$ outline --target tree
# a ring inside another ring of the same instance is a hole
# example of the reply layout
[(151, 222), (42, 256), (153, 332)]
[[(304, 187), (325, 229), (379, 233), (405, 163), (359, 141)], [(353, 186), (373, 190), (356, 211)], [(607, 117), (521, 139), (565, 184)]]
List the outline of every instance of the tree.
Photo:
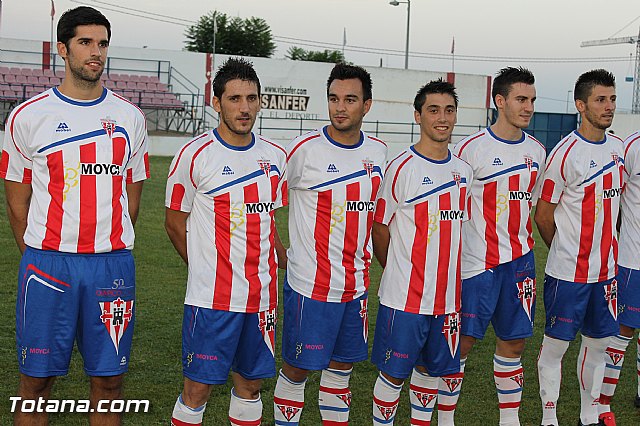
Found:
[(262, 57), (272, 57), (276, 47), (273, 41), (270, 28), (264, 19), (255, 17), (244, 19), (239, 17), (231, 18), (226, 14), (213, 11), (201, 16), (197, 23), (187, 28), (185, 35), (187, 39), (185, 43), (187, 50), (199, 52), (212, 52), (214, 29), (214, 19), (217, 24), (216, 41), (216, 53), (245, 56)]
[(292, 60), (298, 60), (319, 62), (340, 63), (344, 63), (345, 59), (344, 54), (338, 50), (330, 50), (318, 51), (306, 50), (302, 48), (293, 46), (289, 48), (287, 52), (286, 57)]

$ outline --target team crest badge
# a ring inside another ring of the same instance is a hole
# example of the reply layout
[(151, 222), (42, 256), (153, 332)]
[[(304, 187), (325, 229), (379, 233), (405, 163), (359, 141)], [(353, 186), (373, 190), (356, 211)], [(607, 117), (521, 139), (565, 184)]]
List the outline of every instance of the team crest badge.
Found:
[(459, 187), (461, 182), (461, 177), (460, 173), (456, 171), (452, 171), (452, 177), (457, 186)]
[(385, 420), (389, 420), (393, 417), (395, 412), (397, 408), (397, 404), (390, 407), (386, 407), (379, 404), (376, 404), (376, 406), (382, 416)]
[(114, 120), (106, 119), (101, 119), (102, 128), (104, 129), (109, 138), (112, 138), (112, 136), (116, 128), (116, 123)]
[(348, 407), (350, 407), (352, 400), (352, 393), (350, 392), (346, 392), (348, 393), (340, 394), (336, 394), (335, 396), (339, 399)]
[(283, 405), (277, 404), (277, 407), (281, 412), (285, 418), (289, 421), (300, 411), (300, 408), (287, 405)]
[(359, 314), (362, 320), (363, 332), (363, 337), (365, 342), (368, 342), (368, 314), (367, 299), (365, 299), (360, 301), (361, 307), (361, 311), (360, 309)]
[(620, 158), (618, 154), (613, 152), (611, 153), (612, 161), (614, 162), (615, 166), (618, 166), (620, 162)]
[(446, 377), (442, 377), (442, 379), (445, 383), (450, 391), (451, 393), (455, 392), (457, 388), (461, 385), (463, 379), (462, 378), (462, 373), (459, 373), (454, 375)]
[(118, 297), (116, 300), (109, 302), (99, 302), (101, 313), (100, 318), (110, 336), (116, 350), (117, 354), (119, 350), (119, 344), (121, 339), (133, 318), (133, 309), (134, 301), (132, 300), (125, 301)]
[(607, 302), (609, 311), (614, 319), (617, 320), (618, 307), (617, 304), (617, 280), (613, 279), (610, 284), (604, 285), (604, 296)]
[(275, 352), (275, 332), (277, 317), (276, 308), (269, 311), (258, 312), (259, 321), (258, 325), (261, 332), (264, 340), (273, 356)]
[(616, 366), (623, 360), (624, 356), (624, 352), (621, 352), (617, 350), (609, 348), (607, 348), (606, 353), (608, 355), (612, 362), (614, 366)]
[(442, 332), (445, 336), (448, 345), (450, 350), (451, 356), (454, 357), (459, 345), (460, 321), (460, 314), (456, 312), (445, 315), (444, 322)]
[(521, 387), (522, 388), (524, 384), (524, 376), (522, 372), (520, 372), (510, 377), (510, 379), (517, 383), (519, 387)]
[(265, 174), (268, 177), (271, 170), (271, 164), (269, 160), (258, 160), (258, 163), (260, 168)]
[(527, 167), (529, 171), (531, 171), (533, 164), (533, 158), (530, 156), (529, 155), (525, 155), (524, 158), (524, 162)]
[(427, 393), (419, 392), (421, 391), (412, 390), (412, 392), (416, 397), (422, 406), (425, 408), (435, 399), (436, 399), (437, 395), (435, 394)]
[(374, 168), (374, 165), (372, 161), (368, 159), (366, 159), (362, 161), (362, 162), (364, 170), (366, 171), (368, 176), (369, 176), (370, 178)]
[(533, 310), (536, 297), (536, 284), (535, 279), (528, 277), (523, 280), (523, 281), (516, 284), (518, 288), (518, 297), (530, 321), (531, 321), (532, 315)]

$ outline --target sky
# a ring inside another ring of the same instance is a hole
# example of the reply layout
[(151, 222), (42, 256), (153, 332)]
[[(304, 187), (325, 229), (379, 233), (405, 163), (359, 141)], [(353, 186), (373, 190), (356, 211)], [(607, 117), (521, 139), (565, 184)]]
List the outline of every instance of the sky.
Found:
[[(629, 44), (581, 48), (581, 41), (638, 35), (640, 26), (640, 0), (539, 0), (526, 2), (511, 0), (411, 0), (410, 47), (409, 68), (436, 71), (454, 71), (460, 73), (491, 75), (504, 66), (525, 66), (536, 74), (537, 110), (547, 112), (575, 112), (572, 101), (567, 103), (576, 79), (582, 72), (596, 68), (607, 68), (616, 75), (619, 112), (630, 112), (633, 84), (624, 79), (634, 74), (635, 45)], [(346, 31), (345, 57), (348, 61), (361, 65), (403, 68), (406, 37), (407, 3), (392, 7), (387, 0), (128, 0), (55, 0), (56, 20), (64, 10), (84, 4), (100, 9), (112, 23), (112, 45), (179, 50), (184, 47), (186, 25), (213, 10), (244, 18), (254, 16), (264, 18), (270, 26), (278, 47), (274, 57), (283, 58), (288, 48), (294, 45), (313, 50), (341, 49)], [(42, 40), (50, 39), (51, 0), (0, 0), (2, 7), (0, 37)], [(455, 37), (455, 52), (453, 64), (450, 52)], [(582, 58), (582, 62), (567, 63), (567, 58)], [(156, 20), (137, 17), (151, 13)], [(180, 20), (182, 24), (163, 22)]]

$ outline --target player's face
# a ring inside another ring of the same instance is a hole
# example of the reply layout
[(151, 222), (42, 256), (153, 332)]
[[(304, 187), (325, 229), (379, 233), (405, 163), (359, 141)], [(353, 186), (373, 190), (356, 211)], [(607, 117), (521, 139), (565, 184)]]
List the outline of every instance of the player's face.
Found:
[(457, 121), (457, 111), (454, 98), (448, 94), (442, 94), (436, 93), (427, 95), (423, 106), (419, 114), (416, 110), (414, 113), (416, 123), (420, 124), (421, 133), (429, 139), (435, 142), (447, 143), (449, 142), (455, 125)]
[(501, 110), (500, 113), (505, 120), (511, 125), (518, 128), (523, 129), (528, 127), (534, 112), (534, 103), (536, 99), (536, 91), (534, 86), (522, 83), (516, 83), (512, 85), (506, 99), (500, 95), (496, 95), (496, 103)]
[(221, 98), (213, 96), (213, 104), (214, 110), (220, 114), (220, 126), (224, 126), (227, 130), (238, 135), (246, 135), (250, 133), (256, 120), (260, 107), (260, 102), (256, 83), (239, 79), (235, 79), (227, 82)]
[(368, 113), (371, 105), (371, 100), (364, 101), (364, 94), (362, 84), (359, 79), (349, 79), (345, 80), (334, 80), (330, 85), (328, 92), (328, 101), (329, 117), (332, 125), (336, 130), (346, 132), (360, 130), (364, 116)]
[(594, 127), (601, 130), (605, 130), (611, 126), (613, 120), (616, 107), (616, 95), (614, 87), (609, 87), (596, 85), (587, 99), (586, 103), (579, 100), (576, 101), (576, 107), (581, 114), (583, 119), (587, 121)]
[(80, 25), (76, 27), (76, 35), (65, 44), (58, 42), (57, 46), (58, 52), (65, 60), (67, 74), (77, 82), (86, 84), (91, 86), (98, 83), (103, 72), (109, 44), (107, 29), (101, 25)]

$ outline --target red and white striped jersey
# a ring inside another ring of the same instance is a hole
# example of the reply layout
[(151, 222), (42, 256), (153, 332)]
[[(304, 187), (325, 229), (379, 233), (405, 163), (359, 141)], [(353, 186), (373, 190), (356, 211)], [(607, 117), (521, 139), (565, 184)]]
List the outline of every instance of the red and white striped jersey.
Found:
[(473, 173), (470, 165), (449, 153), (448, 158), (442, 161), (435, 161), (420, 155), (413, 146), (391, 161), (385, 172), (385, 178), (377, 200), (374, 220), (389, 227), (390, 241), (386, 266), (383, 272), (379, 291), (380, 303), (388, 307), (416, 314), (437, 315), (455, 312), (460, 309), (461, 291), (461, 273), (462, 223), (466, 220), (468, 204), (468, 189), (472, 182)]
[(30, 184), (32, 191), (24, 240), (27, 245), (34, 248), (73, 253), (99, 253), (122, 249), (133, 249), (134, 231), (129, 217), (126, 184), (143, 180), (149, 177), (146, 124), (144, 114), (130, 102), (106, 89), (98, 99), (89, 102), (70, 99), (53, 87), (18, 106), (10, 114), (7, 122), (2, 157), (0, 161), (0, 177), (7, 180)]
[(369, 288), (369, 267), (372, 253), (370, 237), (376, 196), (382, 180), (382, 170), (386, 161), (387, 147), (382, 141), (362, 133), (359, 142), (352, 146), (343, 145), (331, 139), (326, 127), (300, 136), (291, 142), (287, 150), (288, 181), (290, 193), (289, 220), (288, 283), (296, 292), (316, 300), (331, 302), (346, 302), (358, 298)]
[(168, 177), (165, 204), (167, 208), (188, 213), (187, 228), (188, 276), (185, 304), (225, 311), (252, 313), (273, 309), (277, 304), (277, 259), (275, 251), (275, 209), (286, 203), (286, 179), (285, 175), (286, 155), (284, 148), (261, 136), (252, 133), (253, 140), (247, 147), (238, 147), (227, 144), (214, 129), (184, 144), (173, 159)]
[(462, 279), (469, 278), (501, 264), (507, 263), (522, 256), (530, 251), (534, 245), (530, 212), (536, 201), (546, 157), (546, 149), (535, 138), (523, 132), (520, 140), (512, 141), (501, 139), (487, 128), (459, 142), (454, 148), (453, 153), (471, 165), (475, 177), (470, 188), (471, 196), (470, 220), (463, 225)]
[(619, 242), (620, 248), (619, 253), (618, 264), (627, 268), (640, 270), (640, 230), (640, 131), (634, 133), (627, 138), (624, 143), (624, 167), (625, 173), (624, 177), (625, 181), (621, 197), (621, 205), (620, 212), (622, 221), (620, 231)]
[(604, 140), (595, 142), (585, 139), (575, 130), (559, 142), (550, 154), (544, 175), (541, 199), (553, 204), (557, 204), (554, 215), (556, 230), (547, 259), (546, 273), (555, 278), (567, 281), (582, 283), (593, 283), (607, 280), (615, 277), (618, 246), (616, 235), (616, 225), (619, 211), (620, 195), (623, 183), (623, 142), (614, 135), (606, 135)]

